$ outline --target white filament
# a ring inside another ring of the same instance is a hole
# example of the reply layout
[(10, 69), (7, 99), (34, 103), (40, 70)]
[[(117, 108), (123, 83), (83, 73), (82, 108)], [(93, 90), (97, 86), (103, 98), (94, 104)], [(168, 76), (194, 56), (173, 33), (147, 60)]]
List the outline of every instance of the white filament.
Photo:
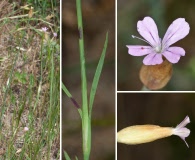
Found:
[(133, 35), (132, 34), (132, 38), (136, 38), (141, 40), (149, 44), (154, 48), (154, 46), (149, 42), (143, 39)]

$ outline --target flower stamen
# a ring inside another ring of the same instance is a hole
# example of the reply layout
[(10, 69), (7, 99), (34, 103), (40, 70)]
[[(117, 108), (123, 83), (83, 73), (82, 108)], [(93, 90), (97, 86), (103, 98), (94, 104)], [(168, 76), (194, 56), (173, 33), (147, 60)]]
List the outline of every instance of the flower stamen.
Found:
[(136, 38), (141, 40), (149, 44), (154, 48), (154, 46), (149, 42), (143, 39), (133, 35), (132, 34), (132, 38)]

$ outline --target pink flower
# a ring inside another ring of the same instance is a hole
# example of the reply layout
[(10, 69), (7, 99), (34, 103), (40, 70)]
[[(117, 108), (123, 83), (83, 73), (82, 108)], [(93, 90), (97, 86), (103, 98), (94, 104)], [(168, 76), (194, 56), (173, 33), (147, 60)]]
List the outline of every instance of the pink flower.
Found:
[(49, 29), (46, 27), (42, 27), (42, 31), (45, 32)]
[(55, 31), (53, 34), (54, 37), (57, 37), (57, 33)]
[(190, 130), (185, 127), (189, 122), (190, 124), (190, 120), (188, 116), (186, 116), (184, 120), (178, 125), (177, 124), (176, 128), (173, 129), (173, 135), (176, 135), (180, 137), (186, 144), (188, 148), (189, 148), (189, 147), (186, 141), (185, 142), (185, 138), (189, 136), (190, 132)]
[(28, 127), (24, 127), (24, 132), (26, 132), (30, 129)]
[(184, 18), (179, 18), (174, 21), (173, 22), (169, 27), (163, 39), (159, 38), (158, 31), (157, 27), (154, 21), (151, 17), (145, 17), (142, 21), (138, 21), (137, 25), (138, 31), (143, 38), (145, 38), (145, 40), (134, 36), (131, 37), (136, 38), (143, 40), (149, 44), (151, 45), (149, 46), (133, 45), (127, 45), (129, 54), (135, 56), (139, 56), (148, 55), (144, 58), (143, 63), (146, 65), (152, 65), (161, 64), (163, 61), (163, 55), (169, 62), (173, 63), (177, 63), (179, 61), (180, 57), (185, 55), (185, 51), (183, 48), (179, 47), (169, 47), (173, 44), (178, 41), (182, 39), (187, 35), (188, 35), (190, 29), (189, 25), (185, 20)]

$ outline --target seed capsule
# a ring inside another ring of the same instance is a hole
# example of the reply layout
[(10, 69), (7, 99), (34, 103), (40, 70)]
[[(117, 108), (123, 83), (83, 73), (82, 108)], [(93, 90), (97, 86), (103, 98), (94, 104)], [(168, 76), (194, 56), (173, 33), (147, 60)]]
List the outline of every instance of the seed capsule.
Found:
[(188, 148), (189, 147), (186, 141), (185, 140), (185, 138), (189, 136), (190, 132), (190, 130), (185, 127), (189, 122), (190, 124), (190, 120), (188, 116), (186, 116), (186, 117), (180, 124), (175, 127), (177, 128), (167, 127), (162, 127), (155, 125), (137, 125), (128, 127), (121, 130), (117, 133), (117, 142), (126, 144), (133, 145), (145, 143), (155, 141), (155, 140), (171, 136), (171, 135), (175, 135), (179, 136), (186, 144)]
[(164, 60), (162, 64), (156, 65), (145, 65), (143, 64), (140, 71), (140, 79), (142, 82), (148, 89), (153, 90), (157, 90), (163, 88), (169, 81), (172, 75), (172, 65), (169, 61), (165, 60)]

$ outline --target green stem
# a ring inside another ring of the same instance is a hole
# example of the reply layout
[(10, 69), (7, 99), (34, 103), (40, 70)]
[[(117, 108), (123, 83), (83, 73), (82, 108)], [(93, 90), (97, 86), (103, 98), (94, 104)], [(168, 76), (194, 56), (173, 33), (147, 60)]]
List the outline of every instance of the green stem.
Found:
[(86, 72), (85, 67), (85, 63), (84, 46), (83, 28), (82, 19), (82, 13), (81, 4), (81, 0), (76, 0), (77, 16), (78, 23), (79, 39), (80, 60), (81, 66), (81, 77), (82, 95), (82, 126), (83, 144), (83, 150), (84, 160), (88, 160), (90, 155), (91, 145), (91, 123), (89, 118), (88, 107), (87, 89)]

